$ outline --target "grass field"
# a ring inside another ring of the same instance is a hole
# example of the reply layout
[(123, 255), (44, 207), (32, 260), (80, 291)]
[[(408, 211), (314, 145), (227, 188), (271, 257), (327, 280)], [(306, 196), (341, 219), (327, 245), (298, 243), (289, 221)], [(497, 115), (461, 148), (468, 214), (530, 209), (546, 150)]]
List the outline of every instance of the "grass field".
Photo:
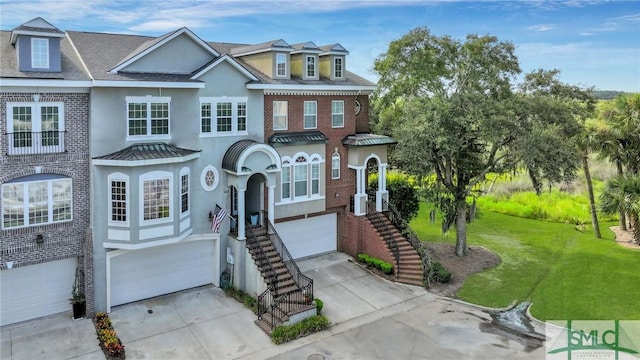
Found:
[[(469, 277), (458, 294), (461, 299), (484, 306), (503, 307), (514, 301), (533, 301), (532, 314), (540, 320), (563, 319), (640, 319), (640, 251), (623, 248), (613, 241), (613, 233), (607, 228), (615, 222), (601, 222), (603, 239), (594, 238), (589, 225), (582, 233), (572, 224), (547, 222), (527, 219), (481, 210), (479, 218), (468, 226), (468, 245), (481, 245), (497, 253), (503, 261), (498, 267)], [(433, 225), (429, 221), (427, 206), (423, 203), (417, 217), (410, 224), (422, 240), (455, 243), (455, 234), (452, 230), (448, 235), (441, 235), (439, 218)]]

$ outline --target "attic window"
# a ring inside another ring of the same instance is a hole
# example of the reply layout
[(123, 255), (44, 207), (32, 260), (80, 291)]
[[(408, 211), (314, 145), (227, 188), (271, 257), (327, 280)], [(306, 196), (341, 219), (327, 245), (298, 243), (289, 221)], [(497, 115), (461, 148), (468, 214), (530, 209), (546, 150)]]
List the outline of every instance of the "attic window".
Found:
[(276, 56), (276, 76), (281, 77), (286, 77), (287, 75), (287, 66), (286, 61), (287, 55), (283, 53), (277, 53)]
[(335, 58), (334, 59), (334, 78), (342, 78), (343, 76), (343, 58), (341, 57), (337, 57)]
[(45, 38), (31, 38), (31, 54), (32, 68), (40, 68), (49, 69), (49, 40)]

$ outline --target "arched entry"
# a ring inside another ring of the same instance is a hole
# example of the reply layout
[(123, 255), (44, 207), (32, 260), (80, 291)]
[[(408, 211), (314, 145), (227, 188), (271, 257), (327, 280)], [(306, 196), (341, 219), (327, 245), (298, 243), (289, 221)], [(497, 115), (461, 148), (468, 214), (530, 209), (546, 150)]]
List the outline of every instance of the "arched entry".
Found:
[[(248, 179), (246, 188), (245, 203), (245, 207), (247, 216), (245, 220), (254, 226), (260, 224), (261, 220), (260, 214), (262, 210), (269, 210), (265, 208), (265, 194), (268, 193), (267, 179), (262, 173), (254, 173)], [(269, 199), (266, 199), (268, 205)]]

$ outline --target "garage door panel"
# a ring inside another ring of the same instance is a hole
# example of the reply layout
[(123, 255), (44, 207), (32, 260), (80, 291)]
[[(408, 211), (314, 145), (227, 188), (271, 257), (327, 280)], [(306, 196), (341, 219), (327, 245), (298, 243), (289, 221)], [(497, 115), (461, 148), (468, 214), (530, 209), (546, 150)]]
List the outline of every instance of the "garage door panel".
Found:
[(309, 218), (279, 223), (275, 224), (276, 230), (280, 236), (294, 259), (325, 253), (337, 250), (337, 214), (328, 214)]
[(0, 306), (0, 325), (5, 325), (71, 310), (71, 306), (68, 301), (75, 277), (76, 258), (62, 260), (5, 270), (0, 272), (1, 299)]
[(157, 296), (194, 287), (213, 283), (214, 260), (213, 255), (213, 243), (209, 241), (193, 241), (182, 243), (132, 251), (115, 257), (111, 259), (111, 276), (110, 280), (111, 292), (111, 306), (114, 306)]

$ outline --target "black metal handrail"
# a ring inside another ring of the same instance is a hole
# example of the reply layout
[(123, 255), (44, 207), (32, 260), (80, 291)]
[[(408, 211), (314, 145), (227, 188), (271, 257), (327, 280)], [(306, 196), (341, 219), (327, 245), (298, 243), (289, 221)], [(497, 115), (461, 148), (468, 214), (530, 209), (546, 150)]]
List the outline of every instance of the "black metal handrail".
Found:
[(46, 153), (59, 153), (65, 151), (65, 131), (44, 131), (40, 132), (24, 131), (16, 131), (18, 132), (5, 133), (7, 141), (7, 155), (14, 155), (41, 154)]
[[(392, 253), (396, 262), (396, 266), (398, 266), (400, 262), (400, 255), (398, 245), (392, 233), (392, 229), (389, 229), (384, 220), (384, 215), (376, 211), (376, 206), (375, 199), (367, 201), (367, 217), (372, 223), (376, 223), (380, 224), (383, 228), (383, 233), (381, 233), (385, 242)], [(378, 229), (379, 231), (382, 229)]]
[(427, 275), (427, 270), (431, 269), (432, 260), (428, 253), (427, 246), (421, 241), (417, 235), (409, 225), (407, 221), (403, 218), (395, 207), (384, 199), (382, 199), (383, 203), (387, 210), (387, 216), (394, 226), (400, 231), (402, 235), (411, 245), (420, 257), (423, 265), (424, 277), (429, 286), (430, 279)]
[(250, 245), (254, 250), (254, 254), (256, 262), (261, 264), (266, 268), (264, 272), (267, 278), (268, 286), (266, 290), (262, 294), (258, 295), (258, 319), (261, 319), (264, 314), (272, 307), (274, 297), (277, 297), (277, 282), (278, 276), (257, 237), (247, 222), (245, 226), (246, 230), (246, 237), (247, 245)]

